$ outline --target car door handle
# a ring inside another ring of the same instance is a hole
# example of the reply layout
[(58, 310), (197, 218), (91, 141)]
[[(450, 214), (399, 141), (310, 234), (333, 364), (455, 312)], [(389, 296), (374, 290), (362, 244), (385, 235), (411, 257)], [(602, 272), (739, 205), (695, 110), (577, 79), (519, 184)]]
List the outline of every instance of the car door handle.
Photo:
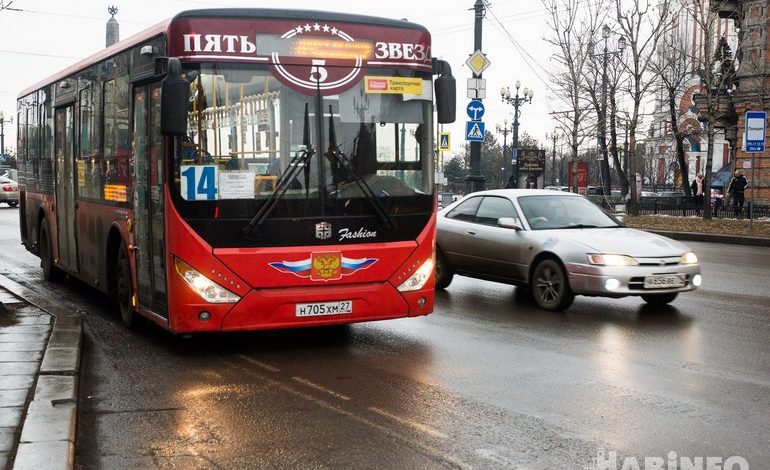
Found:
[(472, 230), (467, 230), (467, 234), (472, 235), (476, 235), (476, 232)]

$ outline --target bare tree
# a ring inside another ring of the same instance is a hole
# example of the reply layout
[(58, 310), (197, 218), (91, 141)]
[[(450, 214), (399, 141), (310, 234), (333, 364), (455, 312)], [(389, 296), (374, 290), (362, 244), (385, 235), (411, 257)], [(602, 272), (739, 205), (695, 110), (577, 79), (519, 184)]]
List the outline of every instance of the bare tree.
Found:
[(710, 1), (705, 4), (698, 2), (693, 2), (690, 6), (695, 24), (703, 31), (703, 54), (695, 61), (701, 80), (701, 92), (695, 99), (701, 119), (706, 123), (707, 147), (707, 153), (703, 189), (704, 201), (703, 218), (709, 220), (712, 216), (710, 202), (713, 158), (716, 129), (720, 123), (734, 113), (732, 102), (733, 82), (736, 75), (732, 54), (725, 38), (716, 35), (716, 26), (719, 19), (719, 12), (724, 1)]
[(558, 65), (560, 70), (553, 79), (553, 87), (557, 92), (557, 96), (566, 106), (566, 110), (553, 113), (570, 147), (570, 161), (578, 160), (578, 150), (586, 137), (585, 124), (588, 111), (583, 102), (585, 82), (584, 70), (590, 58), (589, 44), (597, 29), (602, 11), (603, 0), (594, 5), (578, 0), (542, 0), (550, 16), (548, 23), (551, 30), (551, 36), (545, 39), (557, 49), (552, 58)]
[(635, 175), (639, 170), (638, 153), (636, 142), (636, 131), (639, 121), (642, 102), (653, 83), (650, 73), (653, 59), (658, 43), (671, 24), (669, 14), (670, 0), (635, 0), (631, 2), (622, 0), (615, 0), (615, 11), (619, 28), (628, 40), (629, 61), (626, 65), (630, 74), (630, 96), (633, 105), (629, 125), (629, 137), (630, 141), (629, 164), (631, 195), (631, 215), (638, 215), (638, 200)]
[(681, 30), (672, 29), (670, 34), (665, 35), (652, 62), (652, 70), (656, 76), (657, 90), (662, 96), (661, 105), (661, 110), (667, 110), (671, 124), (671, 135), (675, 143), (676, 158), (682, 177), (682, 186), (686, 194), (690, 197), (691, 193), (684, 142), (685, 138), (685, 131), (680, 127), (682, 114), (677, 103), (684, 92), (692, 75), (694, 57), (688, 51), (687, 45), (688, 41), (687, 35)]

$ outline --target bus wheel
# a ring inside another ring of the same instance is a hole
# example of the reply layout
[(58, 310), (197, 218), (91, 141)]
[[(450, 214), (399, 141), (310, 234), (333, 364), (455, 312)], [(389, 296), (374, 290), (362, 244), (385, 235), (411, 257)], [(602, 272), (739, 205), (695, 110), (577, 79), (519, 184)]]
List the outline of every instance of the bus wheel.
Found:
[(122, 322), (128, 328), (134, 327), (136, 321), (136, 315), (133, 308), (131, 287), (130, 268), (127, 252), (125, 246), (121, 243), (118, 255), (117, 266), (117, 270), (115, 278), (115, 291)]
[(40, 226), (39, 245), (39, 250), (41, 261), (42, 274), (44, 279), (48, 281), (58, 281), (63, 279), (64, 275), (63, 271), (56, 267), (53, 263), (51, 242), (46, 220), (43, 219)]

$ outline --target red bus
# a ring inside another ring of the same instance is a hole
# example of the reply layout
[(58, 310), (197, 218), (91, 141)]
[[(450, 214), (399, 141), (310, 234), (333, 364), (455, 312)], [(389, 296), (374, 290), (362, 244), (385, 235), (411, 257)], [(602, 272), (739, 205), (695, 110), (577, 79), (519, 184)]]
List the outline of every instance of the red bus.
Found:
[(409, 22), (346, 14), (272, 9), (217, 9), (188, 11), (110, 47), (21, 92), (18, 101), (18, 139), (21, 239), (28, 250), (40, 256), (44, 278), (51, 280), (70, 274), (116, 299), (123, 322), (129, 327), (139, 314), (176, 333), (247, 330), (347, 323), (430, 314), (434, 305), (433, 270), (436, 197), (433, 179), (434, 122), (454, 122), (455, 84), (449, 65), (431, 57), (430, 35), (424, 27)]

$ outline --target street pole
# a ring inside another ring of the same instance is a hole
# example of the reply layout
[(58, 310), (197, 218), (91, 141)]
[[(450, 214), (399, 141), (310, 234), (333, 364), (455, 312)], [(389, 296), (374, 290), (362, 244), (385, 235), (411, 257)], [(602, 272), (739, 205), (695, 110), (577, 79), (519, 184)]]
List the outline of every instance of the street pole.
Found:
[(1, 110), (0, 112), (0, 156), (5, 156), (4, 141), (4, 118), (5, 120), (4, 114)]
[(755, 159), (756, 153), (752, 153), (751, 164), (751, 181), (750, 185), (751, 189), (751, 195), (749, 204), (750, 204), (749, 210), (750, 218), (750, 223), (749, 228), (751, 233), (753, 230), (753, 224), (754, 202), (754, 198), (755, 186), (754, 188), (755, 180)]
[(552, 134), (553, 147), (552, 152), (552, 185), (556, 185), (556, 132), (555, 130)]
[(515, 157), (512, 172), (512, 180), (514, 188), (518, 188), (519, 168), (519, 157), (518, 153), (519, 139), (518, 131), (519, 127), (520, 105), (526, 102), (532, 103), (533, 91), (525, 87), (523, 90), (523, 95), (519, 97), (519, 90), (521, 83), (517, 80), (515, 84), (516, 93), (514, 97), (511, 97), (511, 93), (509, 87), (504, 87), (500, 90), (502, 101), (506, 103), (514, 106), (513, 137), (513, 154)]
[(609, 28), (605, 25), (603, 29), (604, 44), (603, 55), (602, 88), (602, 110), (599, 125), (599, 137), (601, 148), (600, 176), (601, 174), (603, 193), (605, 196), (610, 194), (611, 187), (609, 166), (606, 137), (607, 95), (607, 64), (608, 58), (607, 39), (609, 36)]
[[(470, 172), (466, 177), (466, 193), (474, 192), (484, 190), (485, 182), (485, 177), (480, 173), (481, 161), (481, 150), (482, 142), (472, 141), (470, 144)], [(474, 34), (474, 51), (480, 51), (482, 47), (482, 22), (485, 11), (484, 0), (476, 0), (474, 6), (475, 15)], [(481, 72), (477, 75), (474, 73), (475, 78), (482, 78)]]

